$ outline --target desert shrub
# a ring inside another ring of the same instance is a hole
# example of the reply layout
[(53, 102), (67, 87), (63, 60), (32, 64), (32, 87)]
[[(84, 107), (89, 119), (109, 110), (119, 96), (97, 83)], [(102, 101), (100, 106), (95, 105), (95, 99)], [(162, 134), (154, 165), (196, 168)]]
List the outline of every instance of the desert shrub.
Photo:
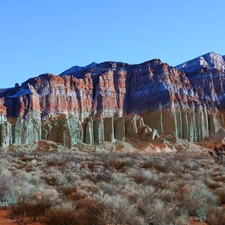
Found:
[(162, 173), (166, 173), (170, 171), (167, 165), (166, 166), (166, 162), (162, 161), (162, 158), (158, 157), (154, 157), (156, 158), (151, 158), (148, 160), (146, 159), (140, 163), (140, 167), (146, 169), (153, 169), (157, 170), (157, 171)]
[[(147, 158), (141, 161), (139, 166), (142, 168), (149, 169), (153, 168), (153, 166), (154, 166), (156, 162), (155, 161), (154, 163), (152, 158), (149, 159)], [(159, 163), (160, 165), (160, 162)]]
[(16, 182), (17, 180), (17, 185), (19, 186), (23, 186), (24, 182), (26, 184), (28, 183), (32, 185), (36, 185), (40, 186), (45, 184), (45, 181), (41, 179), (40, 174), (37, 172), (30, 172), (30, 173), (23, 170), (17, 170), (19, 171), (14, 171), (13, 173), (15, 177)]
[(195, 185), (187, 185), (183, 187), (179, 190), (178, 198), (180, 206), (182, 209), (187, 210), (189, 215), (192, 216), (197, 216), (203, 219), (204, 219), (208, 210), (209, 209), (213, 207), (218, 205), (219, 202), (217, 196), (215, 195), (211, 192), (209, 190), (204, 184), (199, 182)]
[(104, 194), (111, 195), (109, 196), (116, 195), (118, 193), (118, 189), (117, 186), (112, 185), (111, 183), (102, 181), (103, 182), (100, 182), (96, 184), (98, 188), (98, 192), (101, 190)]
[(57, 205), (45, 211), (44, 217), (42, 221), (43, 222), (48, 225), (77, 225), (76, 210), (74, 206), (70, 202), (66, 202), (59, 205)]
[(49, 173), (42, 175), (41, 178), (44, 179), (47, 184), (53, 186), (59, 186), (66, 185), (68, 184), (68, 180), (66, 178), (65, 174), (63, 173), (59, 170), (55, 168), (51, 168), (49, 172)]
[(146, 185), (155, 185), (155, 186), (159, 184), (161, 182), (160, 179), (160, 178), (157, 172), (155, 171), (157, 170), (144, 170), (142, 173), (142, 175), (144, 179), (144, 180), (143, 184)]
[(207, 178), (210, 177), (211, 169), (206, 169), (201, 167), (198, 172), (198, 180), (200, 176), (202, 180), (202, 178), (205, 179)]
[(76, 186), (78, 190), (79, 190), (79, 189), (84, 191), (85, 190), (87, 192), (95, 192), (98, 188), (95, 183), (87, 179), (83, 180), (81, 180), (74, 182), (73, 186)]
[(89, 197), (92, 192), (98, 193), (98, 189), (97, 187), (93, 185), (93, 187), (89, 186), (90, 189), (87, 188), (89, 187), (84, 188), (84, 189), (78, 186), (68, 186), (58, 187), (57, 189), (60, 194), (66, 199), (68, 199), (72, 201), (76, 201), (76, 202), (82, 199)]
[(135, 184), (133, 185), (127, 185), (120, 191), (122, 195), (128, 199), (131, 203), (135, 203), (143, 201), (144, 199), (148, 199), (152, 198), (152, 195), (155, 191), (155, 187), (149, 185), (147, 186)]
[(176, 153), (178, 154), (174, 154), (172, 159), (174, 162), (179, 161), (180, 162), (184, 162), (188, 160), (186, 159), (190, 159), (189, 158), (188, 154), (184, 153)]
[(19, 184), (20, 182), (21, 186), (24, 182), (28, 182), (31, 183), (31, 181), (33, 178), (33, 176), (29, 173), (23, 170), (16, 170), (18, 171), (14, 171), (13, 173), (15, 177), (15, 178)]
[(178, 216), (176, 216), (175, 221), (175, 225), (190, 225), (189, 220), (188, 213), (185, 211), (180, 211)]
[[(216, 222), (215, 214), (221, 219), (224, 211), (214, 211), (220, 202), (225, 205), (224, 177), (225, 167), (221, 165), (213, 164), (210, 160), (198, 158), (192, 155), (172, 154), (162, 154), (147, 156), (119, 153), (75, 153), (71, 154), (47, 153), (13, 152), (1, 155), (0, 162), (0, 205), (6, 205), (13, 204), (13, 212), (15, 216), (24, 216), (41, 217), (46, 214), (46, 224), (64, 224), (79, 224), (149, 224), (153, 225), (162, 224), (188, 225), (188, 216), (196, 216), (202, 219), (207, 218), (208, 224), (221, 224)], [(66, 215), (74, 220), (71, 223), (63, 219)], [(58, 220), (53, 218), (57, 211), (59, 215)], [(34, 166), (31, 160), (37, 160)], [(66, 214), (66, 207), (70, 215)]]
[(142, 209), (145, 214), (147, 224), (159, 225), (163, 225), (174, 224), (175, 220), (175, 214), (176, 210), (175, 209), (175, 205), (171, 203), (167, 203), (163, 201), (160, 199), (155, 198), (147, 204), (144, 205)]
[(60, 191), (58, 192), (62, 193), (65, 197), (67, 197), (70, 199), (75, 201), (76, 200), (82, 199), (90, 196), (91, 193), (97, 193), (99, 189), (100, 188), (96, 186), (96, 184), (86, 179), (87, 180), (78, 180), (74, 182), (70, 185), (66, 186), (61, 186), (56, 188)]
[(176, 174), (174, 172), (170, 171), (169, 173), (160, 173), (159, 176), (158, 180), (161, 180), (161, 182), (165, 182), (168, 183), (173, 182), (177, 180)]
[(136, 167), (137, 163), (138, 162), (134, 159), (136, 158), (130, 157), (129, 156), (123, 159), (124, 165), (124, 166), (129, 168)]
[(214, 177), (214, 180), (218, 182), (221, 181), (221, 182), (225, 182), (225, 175), (222, 175)]
[(128, 175), (132, 177), (137, 182), (135, 183), (141, 184), (141, 183), (145, 185), (158, 185), (160, 181), (159, 176), (156, 170), (155, 169), (151, 170), (143, 170), (133, 169), (128, 171)]
[(118, 160), (114, 162), (113, 167), (117, 170), (121, 170), (124, 166), (125, 168), (125, 162), (122, 160)]
[(136, 162), (135, 157), (133, 157), (127, 156), (121, 153), (113, 154), (104, 154), (104, 153), (100, 155), (98, 153), (98, 161), (93, 162), (94, 164), (102, 162), (106, 168), (110, 169), (114, 169), (118, 170), (125, 169), (124, 167), (131, 167), (136, 166), (137, 163)]
[[(0, 162), (1, 168), (6, 168), (10, 163), (7, 158), (0, 158)], [(0, 155), (0, 157), (1, 157), (1, 156)]]
[(72, 186), (59, 186), (61, 187), (57, 187), (57, 190), (60, 194), (61, 195), (66, 198), (68, 198), (68, 196), (72, 193), (76, 192), (77, 188), (78, 187)]
[(214, 165), (214, 167), (212, 173), (213, 176), (220, 176), (224, 174), (225, 173), (225, 169), (224, 165), (216, 165), (218, 164)]
[(204, 183), (206, 184), (208, 188), (213, 189), (219, 188), (223, 186), (224, 185), (220, 183), (222, 182), (216, 182), (213, 180), (209, 178), (206, 178)]
[[(133, 178), (134, 178), (135, 181), (135, 177), (138, 175), (139, 177), (141, 173), (142, 175), (142, 169), (138, 168), (128, 168), (126, 171), (127, 176)], [(142, 176), (140, 177), (141, 181), (143, 181)], [(138, 177), (137, 179), (139, 179)], [(139, 183), (141, 183), (140, 181)]]
[(192, 171), (196, 171), (194, 172), (199, 171), (200, 167), (200, 165), (196, 162), (198, 161), (193, 160), (195, 161), (188, 159), (190, 160), (188, 160), (183, 163), (182, 164), (183, 168), (185, 169), (186, 173), (190, 173)]
[(174, 202), (174, 201), (176, 198), (176, 194), (177, 194), (174, 190), (166, 189), (159, 189), (153, 193), (152, 198), (160, 199), (166, 202)]
[(217, 188), (213, 190), (213, 193), (218, 196), (219, 200), (220, 200), (220, 204), (225, 204), (225, 187), (219, 187), (221, 188)]
[(134, 182), (134, 180), (126, 175), (127, 174), (121, 173), (113, 173), (111, 177), (111, 182), (116, 185), (126, 186), (124, 185), (129, 184), (130, 184)]
[(136, 189), (138, 192), (140, 199), (149, 199), (156, 190), (157, 189), (153, 186), (149, 185), (146, 186), (142, 185), (136, 185), (136, 187), (135, 185)]
[(81, 166), (80, 163), (76, 163), (76, 162), (71, 161), (66, 163), (65, 162), (64, 168), (66, 171), (75, 172), (79, 170)]
[(214, 208), (210, 210), (209, 209), (207, 213), (207, 217), (206, 221), (208, 225), (225, 225), (225, 209), (218, 208)]
[(129, 225), (134, 225), (132, 224), (140, 225), (144, 224), (144, 222), (142, 218), (138, 215), (137, 205), (133, 204), (132, 204), (125, 198), (121, 196), (98, 195), (95, 195), (95, 197), (96, 201), (100, 204), (101, 210), (101, 215), (104, 220), (107, 224), (116, 225), (120, 224)]
[(77, 224), (80, 225), (94, 225), (92, 224), (100, 225), (104, 225), (106, 224), (101, 214), (101, 207), (98, 202), (97, 202), (93, 199), (89, 198), (85, 198), (85, 199), (80, 200), (77, 205), (76, 210), (77, 213), (76, 214)]
[(28, 153), (24, 154), (24, 155), (20, 157), (20, 160), (24, 162), (30, 161), (37, 158), (36, 157), (35, 155), (27, 154)]
[(8, 169), (0, 168), (0, 187), (1, 193), (3, 193), (9, 189), (10, 189), (10, 187), (13, 183), (14, 178), (13, 178), (12, 174)]
[(146, 178), (143, 173), (143, 171), (135, 171), (135, 173), (131, 174), (131, 177), (134, 178), (135, 182), (138, 184), (140, 184), (144, 182)]
[(84, 199), (80, 201), (79, 202), (76, 207), (70, 202), (65, 202), (59, 205), (53, 207), (45, 211), (44, 217), (42, 221), (43, 222), (48, 225), (94, 225), (92, 224), (99, 225), (103, 225), (105, 224), (103, 220), (100, 215), (101, 213), (98, 204), (91, 199)]
[(169, 172), (168, 167), (166, 165), (162, 165), (158, 164), (159, 165), (154, 165), (153, 168), (160, 172), (165, 173)]
[(181, 179), (177, 180), (179, 179), (176, 180), (171, 182), (166, 182), (162, 185), (160, 186), (161, 190), (164, 186), (164, 188), (169, 190), (174, 191), (177, 193), (179, 189), (186, 185), (187, 183), (187, 181)]
[(37, 188), (34, 186), (28, 184), (23, 187), (25, 189), (19, 193), (18, 194), (18, 200), (17, 204), (13, 205), (12, 208), (12, 212), (14, 216), (27, 215), (25, 216), (36, 217), (42, 215), (46, 209), (47, 209), (54, 205), (59, 203), (61, 199), (60, 198), (58, 193), (55, 189), (51, 188), (39, 187)]
[(121, 194), (126, 197), (129, 201), (129, 202), (134, 203), (138, 202), (139, 196), (138, 190), (133, 186), (130, 186), (128, 185), (126, 186), (122, 189)]
[(112, 176), (112, 173), (108, 170), (101, 172), (96, 175), (96, 179), (98, 180), (102, 180), (107, 181), (105, 180), (110, 180)]
[(54, 153), (50, 153), (52, 154), (49, 154), (45, 156), (45, 160), (48, 166), (60, 166), (64, 163), (67, 162), (67, 157), (66, 159), (65, 154)]
[(16, 158), (20, 158), (21, 156), (21, 158), (27, 153), (22, 151), (16, 150), (18, 151), (9, 151), (8, 154), (9, 155), (13, 158), (15, 159)]
[(18, 199), (16, 193), (16, 191), (14, 185), (14, 177), (10, 171), (6, 169), (2, 168), (0, 168), (0, 204), (3, 205), (10, 205), (16, 203)]
[(80, 174), (79, 176), (77, 173), (73, 172), (68, 172), (66, 173), (65, 174), (65, 178), (67, 179), (68, 183), (72, 183), (77, 181), (80, 180), (81, 180)]
[(37, 190), (33, 199), (35, 199), (37, 203), (43, 204), (47, 204), (46, 205), (50, 203), (52, 205), (58, 204), (60, 202), (60, 198), (59, 193), (55, 189), (50, 187), (48, 188), (41, 186), (43, 187), (38, 188), (38, 190)]
[(92, 180), (95, 181), (106, 181), (111, 179), (112, 175), (112, 171), (108, 170), (107, 171), (103, 165), (94, 165), (92, 168)]
[(73, 201), (75, 201), (83, 199), (87, 197), (89, 197), (90, 193), (88, 191), (81, 189), (79, 187), (75, 189), (77, 190), (73, 192), (71, 192), (68, 196), (68, 198)]
[(187, 173), (181, 175), (181, 179), (186, 180), (193, 180), (193, 176), (191, 174)]

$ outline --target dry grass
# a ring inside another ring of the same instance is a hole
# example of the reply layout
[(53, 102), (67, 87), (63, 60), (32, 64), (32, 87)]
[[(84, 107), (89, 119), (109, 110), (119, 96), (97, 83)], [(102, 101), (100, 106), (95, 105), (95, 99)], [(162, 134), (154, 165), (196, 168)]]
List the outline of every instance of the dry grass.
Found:
[(220, 208), (219, 209), (215, 209), (215, 208), (211, 210), (210, 210), (207, 215), (207, 221), (206, 221), (208, 225), (225, 225), (225, 210)]
[(169, 225), (167, 224), (187, 225), (189, 216), (193, 216), (205, 222), (209, 225), (224, 224), (224, 212), (219, 206), (225, 203), (225, 180), (224, 175), (225, 169), (224, 165), (218, 165), (210, 158), (204, 155), (167, 153), (144, 156), (140, 154), (108, 153), (62, 153), (9, 151), (11, 152), (0, 152), (0, 205), (12, 207), (12, 218), (20, 218), (25, 215), (35, 220), (41, 220), (43, 224), (55, 225), (74, 224), (82, 225), (97, 224), (101, 225), (112, 224)]

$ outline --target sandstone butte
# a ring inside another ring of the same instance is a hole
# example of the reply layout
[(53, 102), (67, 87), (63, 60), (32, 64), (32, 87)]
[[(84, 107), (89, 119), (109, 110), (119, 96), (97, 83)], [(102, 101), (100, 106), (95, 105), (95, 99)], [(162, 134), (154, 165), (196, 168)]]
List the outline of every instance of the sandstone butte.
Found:
[(12, 88), (0, 89), (0, 146), (4, 147), (13, 144), (31, 144), (43, 139), (61, 143), (64, 146), (70, 147), (77, 143), (81, 142), (93, 145), (107, 141), (112, 142), (116, 139), (125, 141), (127, 137), (136, 138), (142, 141), (152, 140), (159, 134), (172, 134), (178, 138), (185, 139), (192, 142), (204, 139), (224, 126), (225, 92), (225, 57), (212, 52), (174, 67), (155, 59), (136, 65), (130, 65), (126, 63), (116, 62), (93, 63), (85, 67), (75, 66), (59, 75), (45, 74), (29, 79), (25, 82)]

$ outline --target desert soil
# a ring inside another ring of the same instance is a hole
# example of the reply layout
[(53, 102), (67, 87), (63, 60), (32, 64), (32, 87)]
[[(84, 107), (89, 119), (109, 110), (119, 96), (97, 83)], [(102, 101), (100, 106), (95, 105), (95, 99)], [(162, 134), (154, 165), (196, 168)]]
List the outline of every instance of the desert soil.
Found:
[(0, 208), (0, 225), (17, 225), (15, 224), (22, 225), (28, 225), (26, 224), (35, 225), (44, 225), (38, 222), (30, 222), (28, 218), (26, 218), (22, 220), (21, 219), (19, 220), (10, 219), (10, 209), (8, 209)]

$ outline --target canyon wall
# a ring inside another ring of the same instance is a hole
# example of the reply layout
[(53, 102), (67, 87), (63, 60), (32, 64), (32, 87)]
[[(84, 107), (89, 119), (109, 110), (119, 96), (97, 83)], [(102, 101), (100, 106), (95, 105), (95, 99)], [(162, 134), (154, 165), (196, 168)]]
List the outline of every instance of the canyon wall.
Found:
[(197, 141), (208, 137), (210, 133), (216, 133), (224, 124), (225, 96), (224, 92), (225, 80), (224, 72), (225, 64), (223, 57), (214, 53), (209, 53), (205, 55), (180, 65), (175, 68), (157, 59), (134, 65), (124, 63), (106, 62), (98, 64), (93, 63), (86, 67), (74, 67), (58, 76), (51, 74), (44, 74), (26, 81), (22, 85), (0, 91), (0, 146), (7, 146), (13, 143), (20, 144), (29, 144), (44, 139), (58, 142), (65, 146), (70, 147), (78, 142), (82, 142), (93, 145), (107, 141), (113, 142), (117, 139), (125, 141), (126, 137), (137, 138), (143, 141), (152, 140), (159, 134), (167, 133), (172, 134), (179, 138), (186, 139), (190, 141)]

